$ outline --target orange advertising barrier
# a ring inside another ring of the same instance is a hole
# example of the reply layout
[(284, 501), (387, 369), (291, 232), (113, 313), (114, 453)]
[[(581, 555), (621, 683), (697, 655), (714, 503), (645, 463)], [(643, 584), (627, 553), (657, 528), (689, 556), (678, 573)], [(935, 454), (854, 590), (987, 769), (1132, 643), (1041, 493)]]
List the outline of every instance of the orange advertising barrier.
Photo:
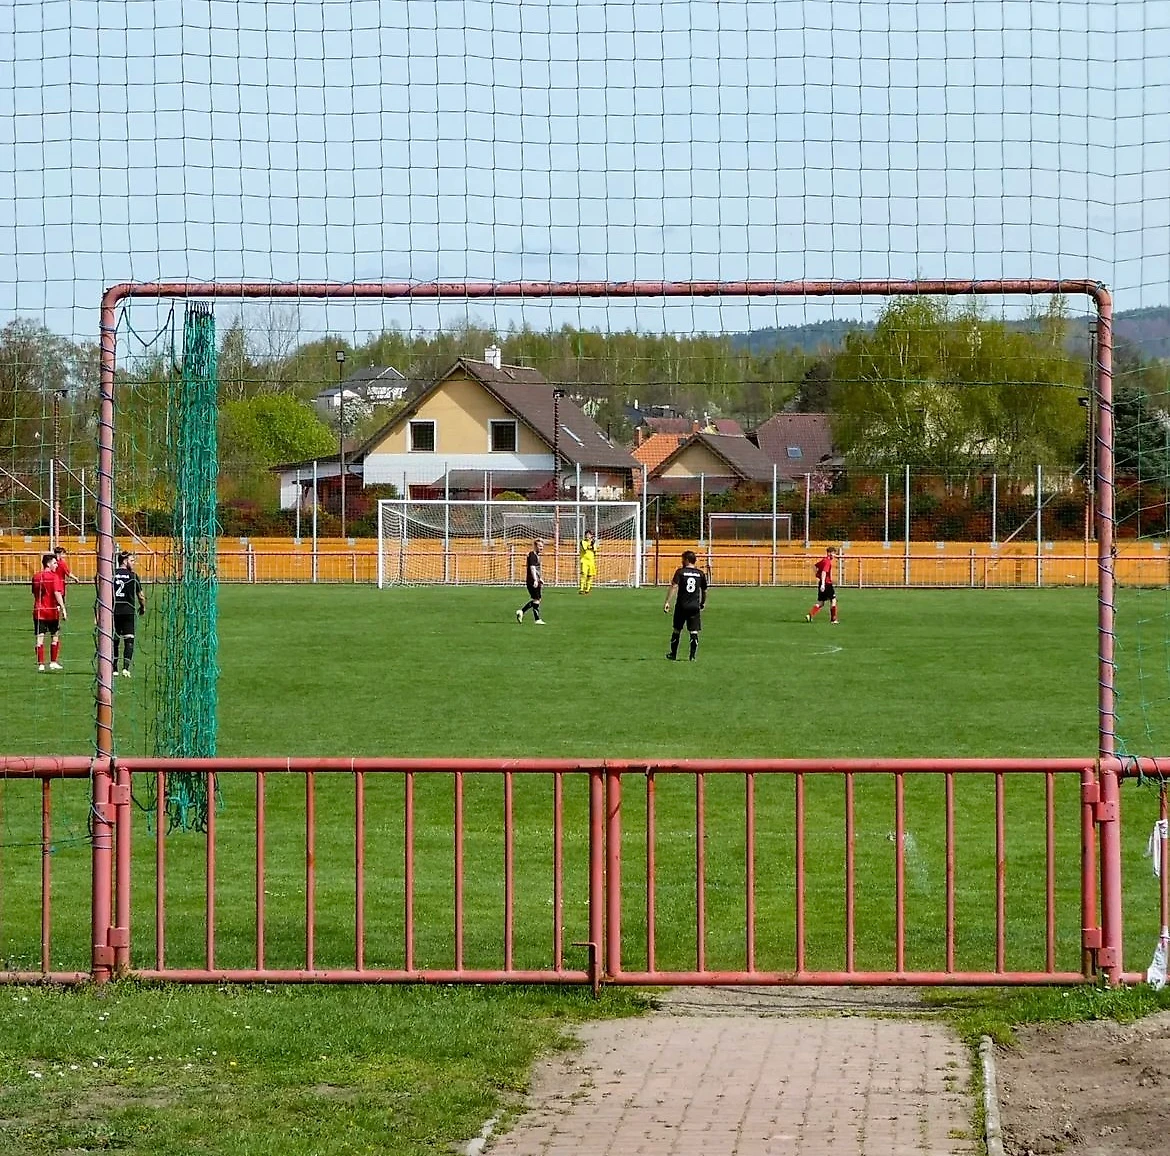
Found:
[[(908, 554), (903, 543), (855, 542), (841, 544), (837, 583), (846, 587), (1005, 587), (1096, 586), (1097, 579), (1096, 543), (1079, 541), (1043, 543), (1039, 552), (1034, 542), (1004, 544), (911, 542)], [(217, 559), (218, 579), (225, 583), (274, 583), (375, 584), (378, 576), (377, 540), (319, 539), (315, 549), (310, 539), (230, 539), (219, 540)], [(647, 542), (644, 554), (644, 581), (651, 585), (668, 584), (684, 549), (694, 549), (716, 585), (803, 586), (812, 582), (812, 566), (826, 545), (779, 543), (774, 553), (770, 542), (678, 541)], [(445, 552), (441, 540), (416, 540), (409, 544), (412, 583), (523, 584), (526, 544), (509, 540), (486, 548), (481, 539), (453, 539)], [(1170, 542), (1120, 542), (1115, 564), (1116, 580), (1123, 585), (1170, 586)], [(40, 568), (40, 557), (50, 549), (48, 538), (0, 536), (0, 583), (23, 584)], [(137, 569), (146, 582), (162, 580), (170, 570), (172, 543), (168, 538), (147, 538), (124, 543), (135, 552)], [(578, 578), (576, 544), (548, 545), (544, 555), (545, 581), (552, 585), (576, 585)], [(85, 540), (62, 538), (74, 574), (81, 581), (92, 581), (97, 570), (93, 535)], [(628, 563), (600, 552), (598, 584), (624, 582)]]

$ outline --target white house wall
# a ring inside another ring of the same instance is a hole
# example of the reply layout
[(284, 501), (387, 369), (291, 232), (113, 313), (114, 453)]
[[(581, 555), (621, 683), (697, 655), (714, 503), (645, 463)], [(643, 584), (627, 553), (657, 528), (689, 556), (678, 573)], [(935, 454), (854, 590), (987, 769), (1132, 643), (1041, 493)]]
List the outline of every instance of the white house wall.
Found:
[(364, 462), (364, 485), (393, 484), (400, 489), (404, 486), (432, 486), (449, 470), (467, 470), (492, 473), (522, 471), (549, 473), (553, 470), (552, 454), (531, 455), (502, 453), (453, 455), (410, 453), (406, 454), (368, 454)]

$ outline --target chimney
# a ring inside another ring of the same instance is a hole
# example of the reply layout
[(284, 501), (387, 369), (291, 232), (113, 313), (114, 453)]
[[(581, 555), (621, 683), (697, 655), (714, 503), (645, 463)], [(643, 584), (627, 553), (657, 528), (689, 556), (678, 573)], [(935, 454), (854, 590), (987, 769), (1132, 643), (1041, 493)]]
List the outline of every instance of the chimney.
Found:
[(641, 426), (638, 426), (635, 430), (635, 448), (640, 447), (643, 443), (643, 430)]
[(497, 370), (501, 369), (502, 362), (501, 351), (500, 347), (493, 345), (485, 348), (484, 359), (485, 363)]

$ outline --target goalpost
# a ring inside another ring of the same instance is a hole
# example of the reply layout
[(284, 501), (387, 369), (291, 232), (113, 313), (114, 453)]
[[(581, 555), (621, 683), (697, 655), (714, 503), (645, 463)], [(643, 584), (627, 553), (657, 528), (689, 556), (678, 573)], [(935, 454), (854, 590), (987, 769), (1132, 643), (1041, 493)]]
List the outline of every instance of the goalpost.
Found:
[(577, 584), (578, 578), (578, 544), (586, 531), (593, 531), (597, 545), (598, 584), (639, 587), (642, 580), (642, 541), (639, 503), (618, 501), (560, 502), (383, 499), (378, 502), (377, 586), (440, 585), (506, 585), (524, 582), (526, 557), (534, 539), (544, 539), (543, 570), (547, 585)]

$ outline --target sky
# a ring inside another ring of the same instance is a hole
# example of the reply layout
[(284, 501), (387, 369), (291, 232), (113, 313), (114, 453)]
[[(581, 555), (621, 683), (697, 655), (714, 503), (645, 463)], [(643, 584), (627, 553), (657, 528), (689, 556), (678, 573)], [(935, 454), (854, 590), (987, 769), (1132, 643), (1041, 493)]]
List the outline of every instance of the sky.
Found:
[[(762, 279), (892, 277), (1088, 277), (1110, 285), (1122, 310), (1170, 300), (1170, 0), (717, 0), (0, 0), (0, 324), (19, 314), (74, 338), (93, 338), (102, 287), (123, 280)], [(856, 302), (720, 302), (477, 305), (473, 315), (489, 322), (735, 330), (849, 314)], [(348, 334), (392, 324), (421, 329), (455, 321), (467, 307), (398, 302), (305, 308), (305, 327)]]

